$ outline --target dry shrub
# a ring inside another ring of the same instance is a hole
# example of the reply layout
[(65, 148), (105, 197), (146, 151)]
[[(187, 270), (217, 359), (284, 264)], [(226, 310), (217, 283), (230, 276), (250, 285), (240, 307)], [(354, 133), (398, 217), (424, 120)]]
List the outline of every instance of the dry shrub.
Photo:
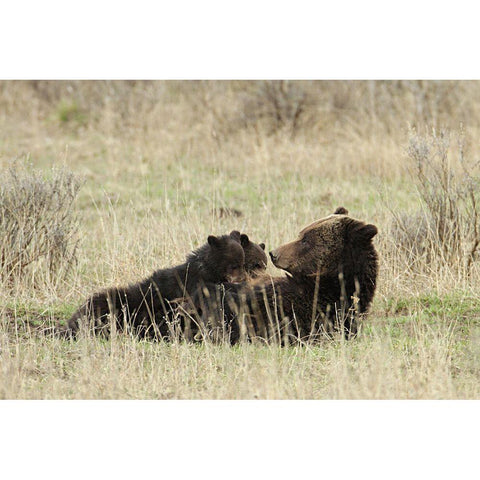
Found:
[(385, 134), (394, 134), (399, 125), (403, 126), (407, 123), (414, 125), (430, 125), (436, 128), (443, 126), (452, 127), (460, 122), (466, 122), (476, 115), (476, 106), (468, 99), (479, 94), (479, 82), (457, 81), (428, 81), (416, 80), (370, 81), (326, 81), (314, 83), (316, 101), (322, 107), (323, 113), (331, 113), (331, 120), (338, 122), (343, 126), (353, 123), (363, 134), (380, 130)]
[(398, 244), (415, 264), (421, 259), (431, 268), (432, 264), (442, 266), (446, 265), (469, 273), (473, 261), (480, 243), (480, 212), (477, 206), (480, 193), (479, 174), (479, 163), (471, 160), (465, 155), (465, 144), (463, 132), (456, 135), (457, 145), (451, 145), (451, 136), (449, 130), (437, 133), (434, 129), (431, 134), (421, 135), (412, 130), (407, 151), (411, 164), (410, 171), (422, 209), (411, 215), (394, 213), (394, 232)]
[(77, 177), (64, 169), (53, 169), (47, 179), (44, 173), (32, 169), (26, 161), (17, 161), (2, 172), (3, 181), (0, 187), (0, 277), (4, 286), (11, 286), (16, 282), (23, 285), (37, 285), (48, 279), (56, 281), (63, 279), (76, 260), (77, 234), (78, 227), (72, 207), (80, 187), (80, 182)]
[(302, 82), (295, 82), (280, 80), (272, 81), (257, 81), (249, 85), (242, 95), (242, 100), (240, 105), (238, 121), (245, 128), (251, 126), (255, 127), (262, 126), (268, 134), (281, 130), (287, 130), (293, 137), (301, 127), (306, 119), (308, 110), (314, 103), (313, 97)]
[(304, 133), (311, 141), (318, 141), (320, 133), (329, 141), (346, 137), (354, 141), (368, 137), (389, 136), (399, 139), (399, 134), (407, 123), (419, 126), (427, 124), (438, 128), (442, 125), (452, 127), (460, 122), (472, 124), (480, 114), (478, 104), (469, 100), (480, 95), (480, 83), (473, 81), (337, 81), (330, 80), (286, 81), (279, 80), (235, 81), (121, 81), (117, 80), (93, 81), (6, 81), (0, 82), (0, 111), (20, 120), (30, 116), (34, 110), (42, 127), (47, 126), (51, 135), (58, 127), (75, 135), (81, 135), (86, 131), (116, 136), (133, 141), (146, 132), (155, 137), (164, 132), (170, 136), (179, 127), (201, 144), (213, 134), (216, 141), (225, 140), (247, 129), (255, 131), (259, 137), (277, 133), (294, 137)]
[[(207, 82), (197, 86), (203, 89), (205, 98), (210, 98), (204, 105), (203, 119), (207, 112), (215, 111), (215, 130), (227, 136), (241, 130), (251, 129), (265, 135), (286, 134), (293, 138), (301, 134), (310, 134), (312, 139), (318, 139), (319, 132), (328, 132), (328, 138), (350, 136), (354, 138), (383, 135), (396, 136), (407, 124), (418, 125), (428, 124), (438, 128), (442, 125), (452, 127), (460, 122), (469, 122), (478, 114), (476, 105), (467, 100), (480, 93), (479, 82), (455, 81), (341, 81), (317, 80), (302, 81), (270, 80), (228, 82)], [(229, 100), (225, 102), (215, 101), (216, 97), (225, 98), (226, 90), (230, 90)], [(213, 93), (222, 86), (222, 92)]]
[[(42, 116), (47, 119), (51, 128), (60, 127), (62, 132), (70, 130), (77, 134), (93, 129), (98, 132), (104, 130), (118, 132), (122, 135), (133, 132), (138, 133), (135, 129), (138, 118), (146, 118), (152, 111), (158, 103), (165, 102), (168, 87), (175, 89), (173, 83), (163, 82), (124, 80), (115, 81), (107, 80), (91, 80), (87, 81), (73, 80), (26, 81), (22, 91), (30, 92), (37, 104)], [(11, 89), (10, 95), (5, 92), (4, 97), (17, 97), (14, 87), (20, 88), (18, 83), (14, 85), (6, 83), (6, 87)]]

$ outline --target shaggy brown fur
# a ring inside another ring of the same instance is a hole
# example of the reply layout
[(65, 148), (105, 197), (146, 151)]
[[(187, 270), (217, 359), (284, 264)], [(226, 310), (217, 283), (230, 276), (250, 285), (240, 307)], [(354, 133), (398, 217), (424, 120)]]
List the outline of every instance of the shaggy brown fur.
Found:
[(168, 318), (171, 310), (169, 302), (180, 297), (188, 297), (201, 285), (206, 283), (215, 284), (222, 282), (240, 282), (246, 280), (245, 263), (245, 254), (241, 244), (242, 237), (239, 231), (234, 231), (227, 235), (219, 237), (209, 236), (206, 244), (188, 255), (186, 262), (176, 267), (158, 270), (149, 277), (136, 284), (125, 287), (116, 287), (94, 294), (74, 314), (68, 322), (67, 328), (61, 333), (75, 335), (82, 323), (95, 330), (107, 330), (109, 315), (113, 314), (116, 320), (116, 327), (121, 330), (129, 330), (140, 336), (168, 337), (171, 333), (171, 326)]
[(193, 299), (195, 307), (201, 315), (201, 325), (222, 325), (233, 344), (242, 336), (262, 338), (266, 340), (276, 339), (282, 344), (294, 339), (311, 339), (340, 328), (344, 328), (345, 336), (349, 338), (357, 333), (358, 318), (366, 312), (374, 296), (378, 267), (377, 254), (371, 240), (377, 233), (377, 228), (348, 216), (345, 208), (339, 207), (334, 214), (313, 223), (302, 230), (297, 239), (279, 247), (270, 253), (274, 265), (286, 271), (289, 276), (272, 278), (258, 285), (248, 287), (229, 284), (216, 287), (209, 285), (197, 292)]
[(240, 237), (240, 241), (245, 253), (245, 269), (250, 279), (255, 279), (266, 271), (268, 259), (265, 250), (265, 244), (263, 243), (258, 244), (251, 242), (248, 236), (242, 233)]

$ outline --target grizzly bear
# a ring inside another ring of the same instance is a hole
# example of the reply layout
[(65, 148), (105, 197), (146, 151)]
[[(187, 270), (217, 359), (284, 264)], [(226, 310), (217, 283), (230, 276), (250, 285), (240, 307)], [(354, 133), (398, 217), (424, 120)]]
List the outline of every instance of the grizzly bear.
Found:
[(225, 284), (220, 287), (207, 285), (197, 291), (192, 298), (193, 305), (190, 311), (197, 311), (204, 332), (220, 325), (232, 344), (242, 338), (257, 338), (286, 344), (294, 340), (313, 340), (342, 329), (346, 338), (356, 336), (359, 318), (365, 314), (374, 296), (378, 269), (378, 259), (372, 240), (377, 233), (376, 226), (349, 217), (346, 209), (339, 207), (333, 214), (314, 222), (300, 231), (298, 238), (270, 252), (273, 264), (288, 273), (286, 277), (274, 277), (252, 286)]
[(251, 279), (255, 279), (266, 271), (268, 259), (265, 250), (265, 244), (263, 243), (258, 244), (251, 242), (249, 238), (246, 234), (242, 233), (240, 237), (240, 241), (245, 253), (245, 269), (250, 280)]
[(111, 312), (116, 319), (116, 327), (121, 330), (129, 330), (142, 337), (146, 336), (164, 338), (170, 335), (171, 325), (169, 321), (170, 302), (181, 297), (187, 297), (203, 284), (216, 284), (222, 282), (241, 282), (246, 280), (245, 261), (246, 255), (244, 249), (248, 252), (249, 264), (254, 265), (253, 274), (263, 271), (262, 257), (257, 250), (264, 251), (249, 240), (248, 236), (237, 231), (233, 231), (228, 235), (217, 237), (210, 234), (207, 243), (188, 255), (185, 263), (172, 268), (157, 270), (149, 277), (138, 283), (126, 287), (112, 288), (94, 294), (73, 314), (62, 333), (73, 335), (79, 330), (81, 321), (84, 317), (96, 331), (100, 330), (107, 331), (108, 317)]

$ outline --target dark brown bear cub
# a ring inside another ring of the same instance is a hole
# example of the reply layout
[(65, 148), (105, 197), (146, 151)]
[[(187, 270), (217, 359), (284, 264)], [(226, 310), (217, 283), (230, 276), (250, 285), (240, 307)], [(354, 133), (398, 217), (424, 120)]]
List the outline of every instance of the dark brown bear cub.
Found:
[(201, 313), (202, 323), (211, 323), (220, 316), (223, 321), (223, 327), (230, 336), (230, 340), (233, 344), (241, 337), (260, 337), (268, 341), (288, 343), (293, 339), (302, 341), (316, 338), (337, 329), (343, 328), (347, 339), (356, 334), (358, 318), (366, 312), (374, 296), (378, 267), (377, 255), (371, 239), (377, 234), (377, 227), (349, 217), (345, 209), (339, 207), (334, 214), (313, 223), (302, 230), (297, 239), (273, 250), (270, 255), (275, 266), (288, 272), (288, 276), (272, 278), (252, 287), (225, 285), (222, 290), (212, 286), (208, 288), (208, 301), (197, 292), (193, 299), (196, 307)]
[(245, 253), (245, 269), (250, 280), (251, 279), (255, 279), (266, 271), (268, 260), (265, 251), (265, 244), (263, 243), (258, 244), (251, 242), (249, 238), (246, 234), (242, 233), (240, 237), (240, 241)]
[(241, 234), (236, 230), (227, 235), (218, 237), (210, 235), (206, 244), (189, 254), (185, 263), (175, 267), (155, 271), (151, 276), (136, 284), (122, 288), (112, 288), (95, 294), (86, 301), (69, 320), (65, 333), (74, 334), (79, 330), (82, 320), (86, 319), (86, 325), (97, 330), (104, 328), (108, 323), (109, 314), (113, 314), (116, 320), (116, 327), (121, 330), (128, 330), (142, 337), (146, 336), (160, 338), (169, 337), (171, 325), (167, 320), (170, 312), (169, 302), (180, 297), (187, 297), (204, 283), (239, 282), (246, 280), (244, 249), (241, 244)]

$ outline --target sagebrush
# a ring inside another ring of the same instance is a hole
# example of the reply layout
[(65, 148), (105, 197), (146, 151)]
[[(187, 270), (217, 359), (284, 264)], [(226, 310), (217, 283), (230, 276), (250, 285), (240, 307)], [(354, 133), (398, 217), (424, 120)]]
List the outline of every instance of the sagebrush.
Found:
[(73, 205), (81, 184), (78, 177), (65, 169), (53, 169), (47, 174), (32, 167), (27, 160), (20, 160), (12, 163), (10, 167), (2, 171), (3, 182), (0, 186), (0, 273), (2, 283), (8, 287), (17, 283), (29, 284), (32, 288), (44, 285), (46, 281), (57, 281), (63, 279), (76, 262), (78, 225)]
[[(411, 178), (416, 188), (415, 192), (418, 197), (419, 208), (413, 213), (393, 211), (395, 235), (400, 249), (407, 255), (413, 266), (418, 266), (420, 259), (422, 264), (432, 268), (445, 265), (469, 273), (480, 243), (480, 212), (478, 204), (480, 197), (480, 164), (466, 154), (464, 132), (437, 131), (433, 130), (427, 134), (421, 135), (412, 130), (410, 134), (407, 150)], [(451, 145), (452, 138), (457, 141), (455, 145)]]

